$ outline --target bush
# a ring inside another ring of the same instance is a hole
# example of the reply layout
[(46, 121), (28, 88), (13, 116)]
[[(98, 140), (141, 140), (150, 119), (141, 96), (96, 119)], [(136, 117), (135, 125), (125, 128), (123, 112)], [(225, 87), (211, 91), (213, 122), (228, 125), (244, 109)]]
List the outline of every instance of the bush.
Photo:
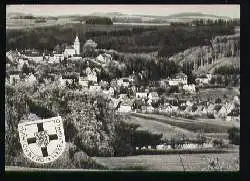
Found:
[(223, 148), (221, 147), (225, 146), (225, 144), (223, 140), (221, 139), (214, 139), (213, 142), (213, 146), (216, 147)]
[(208, 113), (207, 116), (209, 119), (215, 119), (215, 117), (213, 113)]

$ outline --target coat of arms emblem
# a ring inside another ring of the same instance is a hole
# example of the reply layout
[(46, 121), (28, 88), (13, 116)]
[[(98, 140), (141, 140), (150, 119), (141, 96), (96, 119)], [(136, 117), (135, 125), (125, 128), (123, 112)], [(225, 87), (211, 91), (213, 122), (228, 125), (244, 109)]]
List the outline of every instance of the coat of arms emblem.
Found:
[(19, 136), (23, 151), (25, 156), (37, 163), (48, 163), (53, 161), (60, 157), (64, 151), (66, 143), (65, 144), (65, 139), (62, 118), (59, 116), (46, 119), (33, 121), (20, 123), (18, 125)]

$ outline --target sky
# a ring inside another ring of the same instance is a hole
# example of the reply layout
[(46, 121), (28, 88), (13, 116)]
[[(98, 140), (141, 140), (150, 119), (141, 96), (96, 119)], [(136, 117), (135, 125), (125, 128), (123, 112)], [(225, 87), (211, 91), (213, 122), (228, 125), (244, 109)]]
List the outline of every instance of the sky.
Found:
[(200, 13), (211, 14), (219, 16), (225, 16), (233, 18), (240, 18), (240, 5), (154, 5), (149, 5), (8, 5), (6, 8), (6, 13), (15, 12), (29, 13), (35, 15), (43, 16), (43, 15), (47, 16), (70, 15), (84, 15), (93, 13), (98, 12), (106, 13), (107, 12), (118, 12), (128, 14), (154, 15), (163, 16), (185, 12), (195, 12)]

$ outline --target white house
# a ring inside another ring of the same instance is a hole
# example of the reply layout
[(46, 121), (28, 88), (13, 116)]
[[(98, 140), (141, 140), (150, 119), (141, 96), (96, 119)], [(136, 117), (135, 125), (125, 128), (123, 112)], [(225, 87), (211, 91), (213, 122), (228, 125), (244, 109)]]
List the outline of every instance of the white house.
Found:
[(88, 81), (97, 82), (97, 76), (95, 71), (92, 71), (91, 73), (87, 75), (87, 79)]
[(73, 85), (74, 79), (80, 80), (79, 79), (79, 74), (75, 75), (77, 76), (71, 75), (64, 75), (62, 76), (60, 75), (58, 80), (59, 86), (64, 87), (66, 87), (67, 84), (71, 85), (72, 83)]
[(43, 61), (43, 56), (27, 56), (26, 58), (29, 60), (31, 60), (38, 63), (42, 61)]
[(52, 56), (54, 57), (49, 57), (48, 62), (50, 64), (60, 63), (60, 61), (64, 59), (64, 58), (63, 54), (62, 54), (57, 53)]
[(167, 86), (167, 81), (164, 79), (163, 79), (159, 81), (159, 84), (161, 88), (166, 88)]
[(187, 75), (183, 73), (178, 73), (180, 74), (176, 74), (174, 78), (169, 79), (169, 81), (168, 81), (170, 86), (176, 86), (180, 84), (185, 85), (187, 84)]
[(90, 67), (87, 67), (85, 71), (87, 75), (87, 80), (95, 83), (97, 82), (97, 75), (94, 69), (92, 71)]
[(91, 85), (89, 88), (89, 91), (93, 93), (99, 92), (103, 89), (100, 88), (102, 87), (97, 84), (93, 84), (95, 85)]
[(80, 85), (84, 88), (88, 87), (89, 81), (87, 80), (83, 77), (79, 77), (79, 85)]
[(20, 77), (19, 74), (14, 74), (10, 75), (9, 81), (11, 85), (14, 85), (20, 81)]
[(157, 92), (151, 92), (148, 94), (148, 98), (152, 101), (158, 101), (160, 99)]
[(73, 79), (61, 79), (59, 80), (60, 84), (58, 84), (62, 87), (66, 87), (67, 84), (71, 85), (73, 83)]
[(209, 84), (210, 80), (212, 79), (212, 75), (210, 74), (206, 74), (206, 76), (204, 77), (199, 77), (195, 79), (196, 83), (196, 84), (200, 85)]
[(18, 60), (18, 68), (17, 66), (18, 70), (21, 70), (22, 69), (24, 64), (29, 65), (28, 62), (28, 60), (25, 60), (21, 58), (19, 59)]
[(130, 78), (121, 78), (117, 80), (117, 85), (120, 86), (128, 87), (130, 84), (130, 80), (131, 82)]
[(122, 103), (118, 109), (117, 112), (124, 113), (128, 113), (132, 111), (131, 107), (132, 106), (128, 104), (124, 104)]

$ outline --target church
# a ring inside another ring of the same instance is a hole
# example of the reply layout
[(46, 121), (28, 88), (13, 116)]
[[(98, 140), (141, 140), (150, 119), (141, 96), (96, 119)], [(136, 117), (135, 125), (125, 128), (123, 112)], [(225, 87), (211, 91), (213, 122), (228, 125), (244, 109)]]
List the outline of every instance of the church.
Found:
[(75, 40), (72, 46), (67, 46), (65, 49), (63, 55), (64, 53), (64, 57), (69, 58), (67, 57), (71, 57), (75, 55), (79, 55), (80, 53), (80, 42), (78, 36), (76, 36)]

